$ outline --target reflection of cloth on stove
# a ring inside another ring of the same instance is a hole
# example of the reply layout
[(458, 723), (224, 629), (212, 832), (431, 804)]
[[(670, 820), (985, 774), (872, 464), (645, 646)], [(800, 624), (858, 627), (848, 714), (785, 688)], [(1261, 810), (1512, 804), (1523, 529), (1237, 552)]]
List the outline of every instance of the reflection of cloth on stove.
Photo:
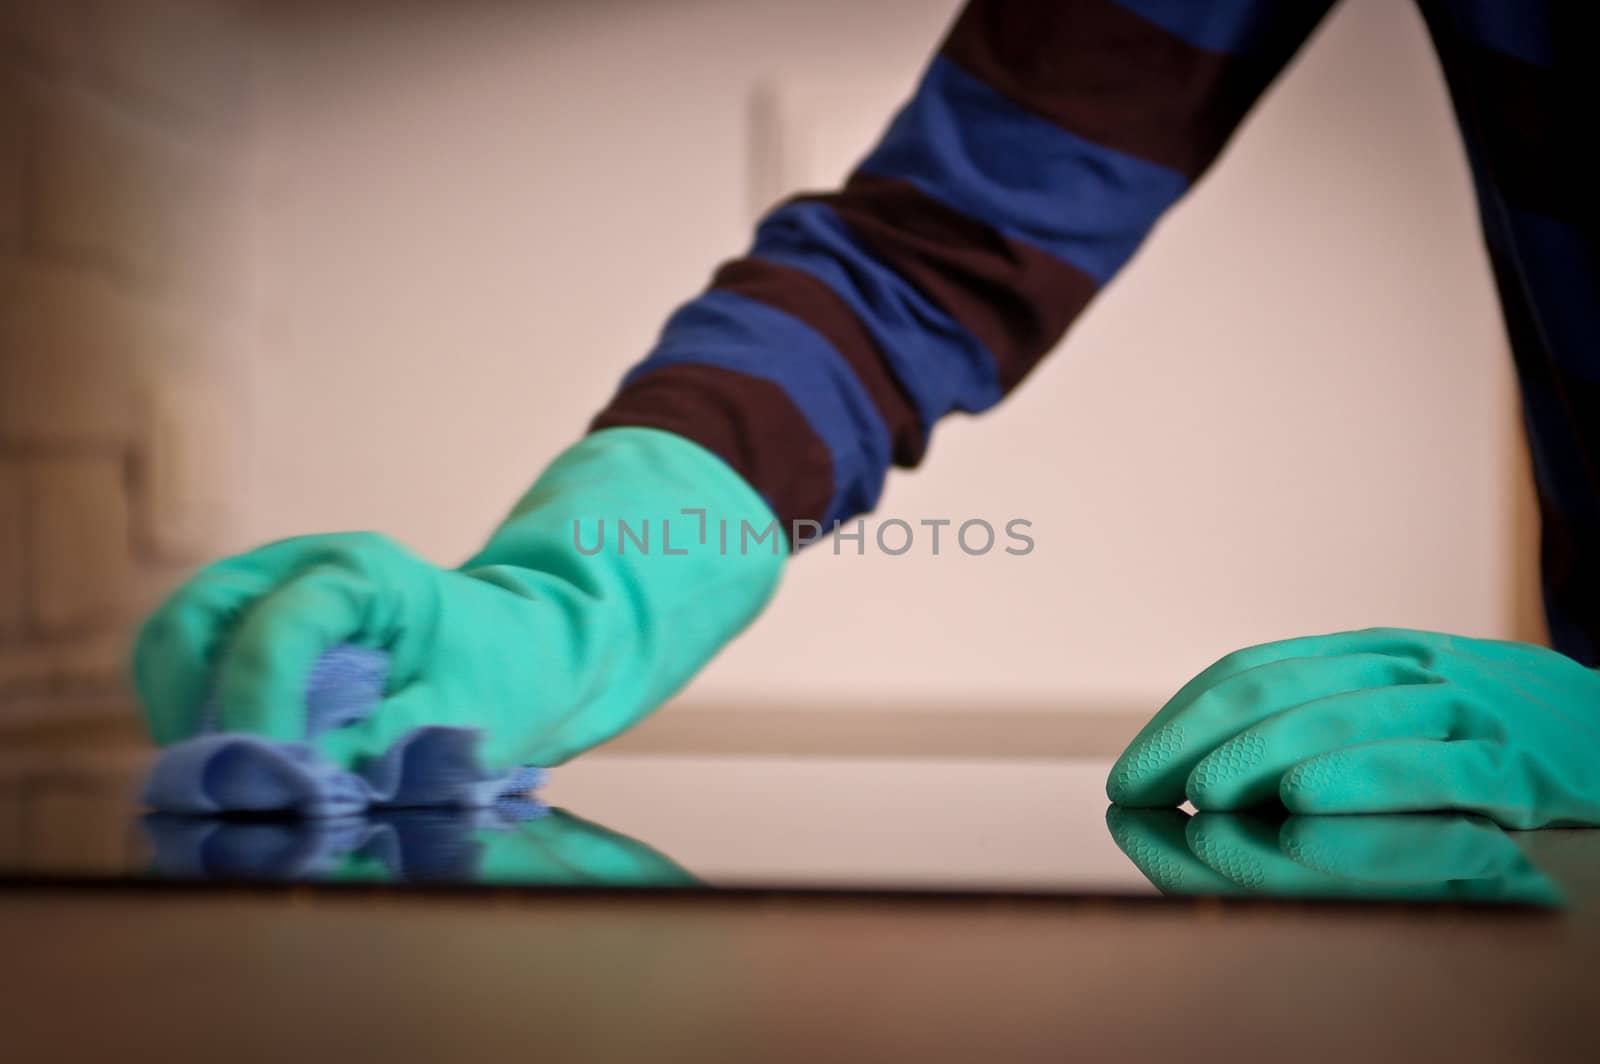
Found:
[(140, 822), (154, 849), (150, 870), (162, 878), (260, 880), (329, 879), (459, 882), (472, 880), (485, 845), (473, 836), (482, 831), (513, 831), (523, 822), (547, 815), (548, 807), (526, 796), (502, 799), (486, 809), (411, 809), (374, 812), (367, 816), (346, 816), (308, 819), (235, 819), (155, 813)]

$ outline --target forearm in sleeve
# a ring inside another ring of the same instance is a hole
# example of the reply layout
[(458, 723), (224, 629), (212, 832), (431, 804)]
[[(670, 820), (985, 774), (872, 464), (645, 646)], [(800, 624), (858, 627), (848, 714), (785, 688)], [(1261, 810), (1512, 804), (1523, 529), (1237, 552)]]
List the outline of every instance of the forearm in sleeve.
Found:
[(787, 529), (809, 520), (825, 528), (875, 506), (889, 465), (914, 466), (924, 455), (932, 426), (948, 413), (985, 411), (1019, 384), (1136, 249), (1158, 219), (1210, 165), (1246, 112), (1323, 15), (1332, 0), (1283, 3), (1270, 0), (974, 0), (961, 13), (908, 101), (877, 145), (836, 192), (797, 196), (766, 215), (746, 256), (722, 265), (706, 291), (673, 314), (650, 356), (632, 370), (592, 427), (645, 426), (678, 433), (716, 453), (757, 489)]

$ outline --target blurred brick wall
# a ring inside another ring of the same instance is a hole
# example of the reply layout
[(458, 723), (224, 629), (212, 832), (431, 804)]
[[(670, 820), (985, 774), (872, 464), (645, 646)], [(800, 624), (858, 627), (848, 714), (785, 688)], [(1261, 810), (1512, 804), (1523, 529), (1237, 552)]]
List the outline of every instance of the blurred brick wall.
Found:
[(0, 0), (0, 726), (69, 721), (127, 709), (125, 664), (130, 636), (140, 615), (222, 537), (229, 521), (229, 490), (249, 421), (244, 380), (251, 356), (251, 79), (248, 7), (228, 0)]

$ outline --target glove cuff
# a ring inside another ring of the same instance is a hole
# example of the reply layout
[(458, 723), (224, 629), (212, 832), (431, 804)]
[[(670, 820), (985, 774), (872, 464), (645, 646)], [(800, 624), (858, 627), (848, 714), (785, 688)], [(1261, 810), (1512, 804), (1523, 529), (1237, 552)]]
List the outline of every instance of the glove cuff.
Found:
[[(759, 614), (774, 593), (790, 550), (777, 516), (759, 494), (722, 459), (685, 438), (657, 429), (622, 427), (595, 431), (562, 453), (537, 480), (482, 549), (461, 567), (464, 572), (500, 583), (523, 582), (516, 570), (558, 578), (581, 598), (584, 637), (605, 641), (604, 674), (586, 678), (590, 688), (580, 713), (614, 735), (674, 693)], [(584, 735), (584, 746), (599, 740), (593, 735)]]

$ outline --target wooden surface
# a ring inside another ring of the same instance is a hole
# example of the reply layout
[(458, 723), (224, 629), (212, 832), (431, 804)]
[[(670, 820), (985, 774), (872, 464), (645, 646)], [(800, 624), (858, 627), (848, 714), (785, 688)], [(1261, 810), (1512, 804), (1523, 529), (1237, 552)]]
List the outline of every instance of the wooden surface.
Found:
[(617, 1061), (1066, 1060), (1596, 1060), (1596, 924), (1589, 917), (1481, 910), (977, 899), (888, 900), (763, 897), (428, 897), (384, 895), (19, 892), (0, 897), (0, 988), (9, 1060), (279, 1060)]

